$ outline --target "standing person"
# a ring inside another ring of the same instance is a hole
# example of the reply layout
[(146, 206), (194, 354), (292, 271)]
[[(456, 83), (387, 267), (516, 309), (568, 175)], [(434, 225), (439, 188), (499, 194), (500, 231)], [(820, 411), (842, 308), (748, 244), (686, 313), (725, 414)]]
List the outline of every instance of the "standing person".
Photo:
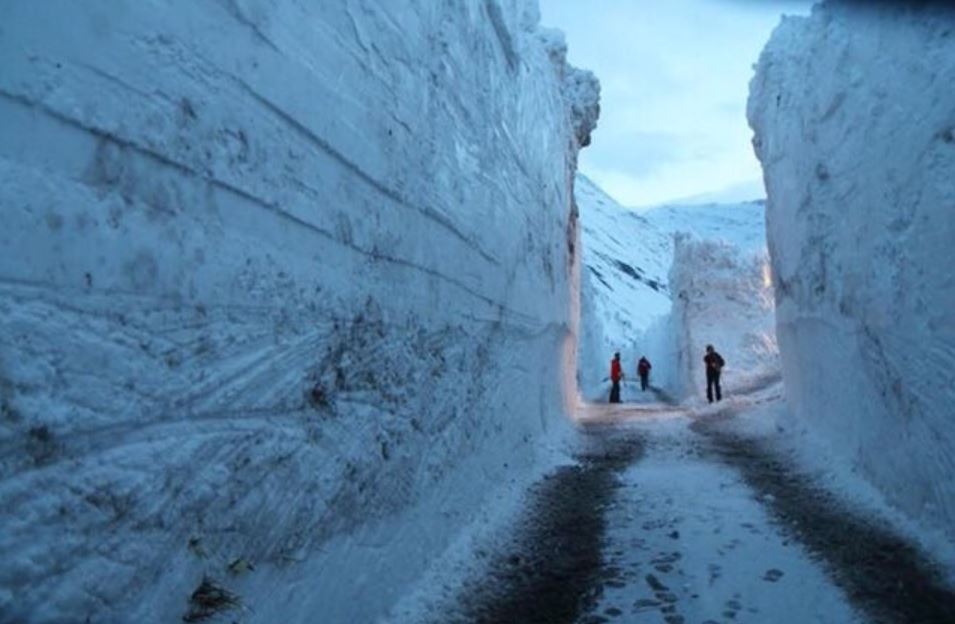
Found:
[(612, 383), (609, 400), (610, 403), (620, 403), (620, 382), (623, 376), (620, 360), (620, 354), (618, 351), (611, 362), (610, 376)]
[(641, 391), (646, 391), (648, 386), (648, 379), (652, 366), (649, 361), (645, 356), (642, 356), (638, 362), (637, 371), (640, 378), (641, 386)]
[(703, 359), (706, 367), (707, 391), (707, 398), (711, 404), (714, 400), (714, 387), (715, 389), (715, 401), (721, 401), (721, 395), (720, 377), (722, 368), (725, 364), (724, 360), (712, 345), (706, 345), (706, 353)]

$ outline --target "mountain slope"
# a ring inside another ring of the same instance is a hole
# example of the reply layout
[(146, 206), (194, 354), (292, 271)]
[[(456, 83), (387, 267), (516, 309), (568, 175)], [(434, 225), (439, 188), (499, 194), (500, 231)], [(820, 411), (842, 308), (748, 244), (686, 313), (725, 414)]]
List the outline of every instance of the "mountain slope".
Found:
[[(637, 358), (646, 354), (654, 364), (652, 383), (675, 394), (687, 392), (695, 377), (696, 352), (704, 346), (689, 334), (720, 343), (736, 368), (749, 376), (763, 377), (775, 365), (771, 296), (766, 299), (765, 250), (763, 203), (660, 206), (640, 214), (619, 204), (580, 173), (574, 194), (580, 211), (583, 250), (582, 303), (582, 337), (579, 356), (581, 388), (586, 399), (606, 399), (608, 362), (615, 351), (621, 351), (627, 376), (634, 377)], [(625, 398), (635, 399), (639, 396), (629, 393), (625, 385)], [(722, 325), (708, 322), (720, 318), (726, 319)], [(682, 302), (676, 296), (681, 293), (686, 297)]]

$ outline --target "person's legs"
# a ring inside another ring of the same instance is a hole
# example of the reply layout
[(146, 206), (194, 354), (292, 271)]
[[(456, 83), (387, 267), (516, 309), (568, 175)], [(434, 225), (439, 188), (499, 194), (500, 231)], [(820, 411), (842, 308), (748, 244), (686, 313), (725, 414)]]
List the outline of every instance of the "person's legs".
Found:
[(648, 384), (648, 376), (646, 375), (642, 375), (640, 376), (641, 382), (641, 387), (642, 391), (646, 391)]
[(706, 393), (708, 402), (712, 403), (714, 399), (713, 396), (713, 391), (714, 379), (712, 375), (708, 373), (707, 376), (707, 388)]
[(721, 395), (720, 375), (721, 374), (717, 373), (714, 378), (715, 392), (717, 401), (721, 401), (722, 396)]
[(611, 388), (609, 402), (612, 403), (620, 403), (620, 386), (619, 381), (614, 381)]

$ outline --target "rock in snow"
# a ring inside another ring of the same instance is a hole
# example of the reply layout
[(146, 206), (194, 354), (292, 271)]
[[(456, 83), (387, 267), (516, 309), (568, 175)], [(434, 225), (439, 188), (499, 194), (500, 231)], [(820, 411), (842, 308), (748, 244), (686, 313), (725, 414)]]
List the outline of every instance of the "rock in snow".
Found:
[(0, 48), (0, 259), (0, 445), (0, 612), (2, 621), (177, 622), (206, 585), (241, 602), (249, 622), (370, 621), (383, 613), (450, 539), (501, 476), (533, 465), (541, 434), (560, 428), (570, 387), (560, 375), (574, 356), (577, 237), (572, 191), (577, 149), (588, 142), (598, 112), (596, 79), (565, 64), (561, 39), (538, 29), (536, 1), (489, 0), (458, 3), (316, 2), (83, 2), (4, 2)]
[(786, 18), (763, 53), (751, 89), (748, 112), (768, 192), (767, 224), (778, 311), (778, 332), (787, 396), (796, 417), (822, 432), (833, 446), (856, 462), (892, 503), (916, 520), (955, 537), (955, 431), (955, 279), (951, 261), (955, 240), (955, 42), (955, 11), (941, 3), (830, 3), (817, 6), (809, 18)]

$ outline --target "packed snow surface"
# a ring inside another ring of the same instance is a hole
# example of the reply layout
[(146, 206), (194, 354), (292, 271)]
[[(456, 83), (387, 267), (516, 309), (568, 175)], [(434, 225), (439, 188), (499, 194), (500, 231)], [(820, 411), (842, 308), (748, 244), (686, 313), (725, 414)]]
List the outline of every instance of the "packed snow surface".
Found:
[(514, 0), (455, 3), (324, 2), (308, 3), (209, 2), (176, 4), (13, 0), (3, 4), (0, 40), (0, 260), (0, 622), (173, 622), (193, 612), (189, 600), (204, 577), (235, 594), (245, 622), (370, 621), (386, 610), (448, 544), (495, 484), (534, 466), (542, 436), (561, 428), (567, 387), (560, 370), (573, 367), (578, 236), (571, 194), (577, 146), (587, 143), (596, 119), (598, 86), (592, 75), (566, 66), (562, 39), (538, 29), (536, 3)]
[(767, 221), (786, 394), (795, 418), (813, 428), (875, 484), (890, 501), (916, 521), (955, 536), (955, 428), (951, 419), (955, 402), (955, 275), (950, 264), (955, 241), (955, 108), (955, 48), (952, 41), (953, 11), (941, 3), (920, 3), (916, 8), (900, 3), (826, 3), (815, 8), (810, 18), (785, 18), (765, 50), (752, 83), (748, 112), (757, 153), (763, 165), (768, 196)]

